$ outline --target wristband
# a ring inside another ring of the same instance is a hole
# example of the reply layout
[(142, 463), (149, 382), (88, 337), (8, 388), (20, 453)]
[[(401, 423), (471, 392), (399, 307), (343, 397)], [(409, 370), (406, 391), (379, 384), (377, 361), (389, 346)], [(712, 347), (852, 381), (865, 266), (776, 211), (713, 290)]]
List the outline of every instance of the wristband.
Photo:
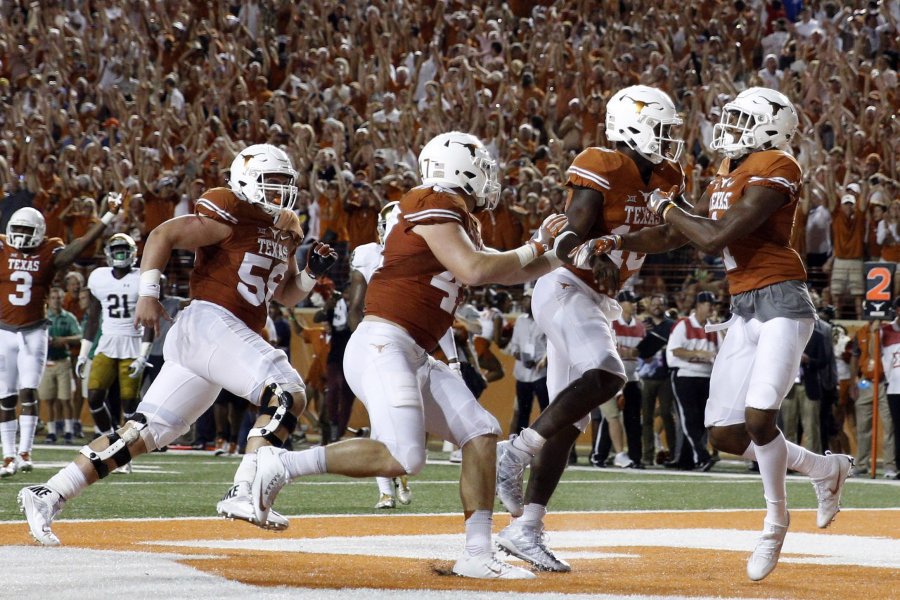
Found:
[(149, 357), (151, 350), (152, 346), (152, 342), (142, 341), (141, 345), (140, 356), (145, 359)]
[(108, 212), (107, 212), (100, 218), (101, 222), (105, 225), (109, 225), (112, 220), (114, 220), (117, 215), (116, 213)]
[(544, 253), (544, 247), (531, 239), (525, 244), (514, 250), (520, 262), (521, 267), (524, 267), (533, 261)]
[(148, 297), (159, 298), (160, 292), (160, 285), (161, 273), (159, 269), (151, 269), (141, 273), (139, 280), (139, 289), (138, 291), (139, 297)]
[(622, 236), (618, 234), (612, 234), (613, 246), (613, 250), (619, 250), (622, 248), (623, 240)]
[(82, 339), (81, 342), (80, 350), (79, 354), (79, 358), (86, 358), (89, 352), (92, 345), (92, 341), (87, 339)]
[(674, 203), (668, 200), (664, 205), (662, 210), (660, 214), (661, 214), (661, 218), (664, 223), (666, 220), (666, 215), (669, 211), (675, 207)]
[(300, 291), (307, 294), (315, 287), (317, 280), (309, 274), (305, 268), (294, 280), (296, 285)]

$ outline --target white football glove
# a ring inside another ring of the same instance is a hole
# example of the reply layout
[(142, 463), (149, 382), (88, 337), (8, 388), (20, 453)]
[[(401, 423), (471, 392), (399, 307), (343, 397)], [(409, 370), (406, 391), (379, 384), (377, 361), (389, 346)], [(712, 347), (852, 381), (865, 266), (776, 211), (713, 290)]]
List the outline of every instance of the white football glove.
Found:
[(670, 206), (674, 207), (675, 205), (673, 199), (678, 190), (678, 186), (673, 186), (667, 193), (658, 188), (651, 192), (647, 200), (647, 206), (661, 217), (663, 219), (665, 213)]
[(568, 224), (568, 220), (565, 214), (551, 214), (544, 220), (531, 239), (544, 247), (545, 250), (552, 248), (555, 238)]
[(132, 379), (138, 379), (141, 375), (144, 369), (148, 366), (152, 367), (153, 365), (148, 362), (148, 358), (152, 343), (144, 341), (146, 342), (142, 342), (142, 347), (140, 356), (136, 357), (129, 367), (129, 377)]
[(448, 364), (452, 372), (462, 380), (461, 365), (459, 361), (452, 361), (448, 363)]
[(88, 354), (92, 343), (90, 340), (82, 339), (80, 349), (79, 355), (76, 362), (75, 369), (76, 376), (81, 379), (83, 379), (85, 374), (86, 366), (88, 362)]
[(587, 270), (591, 269), (591, 258), (596, 255), (605, 254), (611, 251), (621, 248), (622, 240), (621, 235), (608, 235), (592, 239), (574, 248), (569, 255), (572, 260), (572, 265), (578, 268)]

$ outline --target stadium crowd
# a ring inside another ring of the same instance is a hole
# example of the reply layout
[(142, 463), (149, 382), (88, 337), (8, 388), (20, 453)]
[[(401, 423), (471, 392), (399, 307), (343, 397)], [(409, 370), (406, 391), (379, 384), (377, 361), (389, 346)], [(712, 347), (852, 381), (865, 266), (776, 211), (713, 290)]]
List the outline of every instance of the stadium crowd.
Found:
[[(221, 1), (184, 3), (171, 0), (3, 2), (0, 22), (0, 232), (15, 209), (31, 205), (46, 215), (47, 236), (72, 241), (99, 220), (97, 205), (109, 192), (123, 192), (125, 205), (107, 233), (127, 232), (141, 245), (152, 229), (172, 216), (194, 212), (193, 203), (205, 189), (226, 184), (230, 161), (246, 144), (269, 143), (285, 148), (299, 174), (298, 208), (309, 240), (330, 242), (344, 259), (331, 275), (338, 290), (348, 282), (350, 251), (375, 239), (378, 211), (418, 182), (417, 156), (423, 144), (440, 132), (457, 129), (477, 134), (500, 164), (503, 191), (498, 209), (479, 215), (487, 246), (514, 249), (550, 214), (565, 208), (567, 167), (584, 147), (604, 144), (605, 101), (624, 86), (640, 83), (666, 90), (683, 113), (688, 200), (700, 197), (718, 162), (709, 144), (723, 105), (741, 90), (758, 84), (780, 90), (796, 104), (802, 122), (793, 149), (807, 177), (794, 246), (807, 261), (812, 287), (823, 306), (836, 305), (838, 317), (860, 317), (864, 260), (900, 260), (900, 208), (896, 164), (900, 143), (897, 72), (900, 1), (787, 2), (751, 0), (494, 2), (397, 0)], [(726, 311), (728, 293), (721, 259), (688, 247), (661, 257), (650, 257), (628, 290), (686, 316), (704, 292), (717, 296), (716, 311)], [(85, 273), (102, 260), (101, 241), (85, 250), (65, 283), (63, 307), (80, 317), (79, 292)], [(841, 409), (847, 409), (857, 377), (871, 379), (866, 342), (846, 340), (837, 355), (864, 354), (841, 382)], [(185, 293), (191, 256), (169, 263), (171, 291)], [(668, 439), (674, 438), (670, 402), (659, 394)], [(632, 464), (656, 460), (645, 430), (642, 456), (630, 456)], [(666, 321), (645, 301), (649, 329)], [(641, 377), (667, 380), (667, 373), (647, 369)]]

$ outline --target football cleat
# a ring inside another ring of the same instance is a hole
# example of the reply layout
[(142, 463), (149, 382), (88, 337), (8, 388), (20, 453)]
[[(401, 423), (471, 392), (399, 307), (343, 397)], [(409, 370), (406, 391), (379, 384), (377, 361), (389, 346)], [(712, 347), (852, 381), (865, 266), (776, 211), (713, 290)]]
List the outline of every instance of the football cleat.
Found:
[(5, 457), (3, 460), (3, 464), (0, 468), (0, 478), (4, 478), (9, 477), (15, 475), (18, 469), (18, 465), (16, 457)]
[(61, 510), (65, 501), (58, 493), (43, 485), (36, 485), (23, 488), (16, 497), (21, 512), (25, 515), (31, 535), (39, 544), (47, 546), (56, 546), (60, 545), (59, 539), (51, 530), (50, 526), (53, 519)]
[(20, 452), (17, 458), (18, 470), (25, 472), (30, 472), (33, 470), (34, 466), (30, 456), (30, 452)]
[(457, 448), (451, 452), (448, 459), (450, 463), (458, 464), (462, 462), (462, 450), (459, 448)]
[(216, 444), (214, 452), (214, 456), (220, 456), (227, 453), (227, 441), (223, 438), (216, 438)]
[(571, 566), (566, 562), (556, 557), (546, 545), (546, 536), (543, 530), (543, 525), (532, 527), (520, 525), (518, 521), (514, 521), (497, 535), (497, 544), (500, 550), (525, 561), (540, 570), (556, 572), (571, 572)]
[(131, 461), (114, 469), (109, 473), (116, 474), (132, 474), (132, 466)]
[(267, 446), (263, 446), (257, 450), (257, 469), (251, 487), (251, 501), (257, 523), (266, 522), (271, 508), (278, 493), (289, 481), (286, 470), (279, 456), (284, 453), (284, 449)]
[(399, 481), (399, 484), (397, 488), (397, 498), (400, 504), (407, 505), (411, 504), (411, 490), (409, 486), (408, 476), (402, 476), (395, 480), (395, 483)]
[(525, 468), (530, 462), (532, 458), (530, 454), (514, 447), (511, 442), (516, 438), (497, 444), (497, 495), (504, 506), (515, 518), (522, 515), (524, 507), (523, 486), (524, 472)]
[(498, 559), (493, 552), (476, 555), (471, 555), (464, 552), (454, 565), (451, 571), (457, 576), (481, 579), (532, 579), (536, 577), (532, 572), (509, 564)]
[(250, 484), (246, 482), (242, 482), (231, 487), (220, 502), (216, 505), (217, 514), (225, 518), (242, 520), (259, 526), (264, 529), (275, 531), (282, 531), (288, 528), (289, 522), (287, 518), (273, 510), (269, 511), (268, 518), (264, 525), (259, 525), (256, 519), (251, 499)]
[(753, 581), (758, 581), (763, 579), (773, 571), (777, 565), (790, 521), (790, 516), (788, 513), (788, 524), (782, 526), (764, 520), (764, 530), (756, 546), (747, 563), (747, 575)]
[(840, 501), (842, 489), (854, 463), (853, 457), (841, 454), (836, 454), (826, 451), (825, 456), (831, 463), (831, 474), (825, 478), (811, 481), (815, 491), (818, 503), (817, 524), (818, 528), (826, 528), (833, 520), (840, 509)]
[(396, 507), (395, 499), (393, 495), (384, 493), (382, 493), (379, 500), (374, 507), (377, 509), (392, 509)]

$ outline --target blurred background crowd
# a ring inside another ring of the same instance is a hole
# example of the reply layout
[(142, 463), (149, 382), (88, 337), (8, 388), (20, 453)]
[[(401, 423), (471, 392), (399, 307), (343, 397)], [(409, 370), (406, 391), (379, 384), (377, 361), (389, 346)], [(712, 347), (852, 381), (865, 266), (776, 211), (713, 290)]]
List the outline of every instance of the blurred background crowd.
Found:
[[(348, 282), (350, 252), (374, 239), (378, 209), (418, 183), (416, 158), (422, 145), (435, 134), (457, 128), (478, 135), (499, 162), (504, 193), (496, 211), (480, 215), (486, 244), (502, 250), (517, 247), (548, 214), (564, 209), (566, 169), (582, 148), (604, 144), (605, 101), (621, 87), (641, 83), (667, 90), (683, 113), (688, 200), (696, 200), (719, 164), (709, 145), (723, 105), (743, 88), (760, 84), (783, 91), (799, 109), (802, 134), (795, 137), (794, 151), (806, 175), (794, 246), (809, 265), (811, 287), (822, 306), (835, 305), (837, 317), (858, 318), (863, 287), (862, 260), (900, 261), (900, 197), (896, 164), (900, 142), (897, 77), (899, 1), (657, 0), (443, 0), (225, 0), (186, 2), (171, 0), (13, 0), (0, 3), (0, 230), (15, 209), (33, 205), (46, 215), (49, 235), (71, 241), (97, 220), (97, 205), (107, 192), (124, 192), (126, 206), (108, 232), (128, 232), (140, 245), (150, 230), (171, 216), (190, 213), (203, 190), (226, 184), (230, 160), (244, 145), (266, 142), (285, 148), (299, 173), (299, 209), (310, 239), (332, 242), (344, 259), (317, 297), (320, 305)], [(643, 271), (625, 286), (645, 299), (657, 295), (682, 316), (691, 310), (699, 292), (713, 292), (723, 313), (729, 297), (721, 259), (689, 247), (646, 260)], [(185, 297), (192, 256), (178, 256), (167, 270), (170, 291)], [(81, 274), (103, 260), (99, 242), (78, 259)], [(76, 311), (80, 274), (68, 278), (67, 308)], [(491, 307), (476, 292), (476, 305), (484, 311)], [(510, 289), (517, 308), (523, 291)]]

